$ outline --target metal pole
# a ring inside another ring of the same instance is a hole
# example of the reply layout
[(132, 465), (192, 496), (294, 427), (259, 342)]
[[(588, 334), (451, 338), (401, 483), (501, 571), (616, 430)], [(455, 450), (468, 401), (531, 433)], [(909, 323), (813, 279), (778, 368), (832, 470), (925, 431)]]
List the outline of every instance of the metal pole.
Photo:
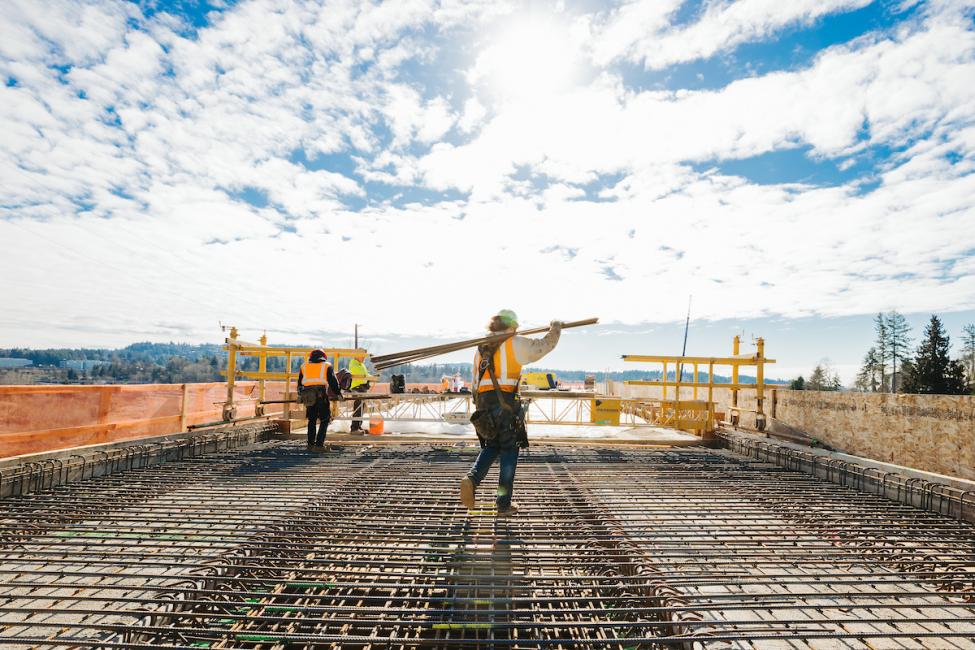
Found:
[(182, 386), (180, 416), (180, 431), (187, 431), (187, 402), (188, 386), (185, 382)]
[(757, 340), (757, 367), (756, 390), (757, 411), (756, 418), (756, 428), (760, 431), (764, 431), (766, 423), (765, 413), (763, 408), (764, 396), (764, 339), (760, 337)]
[(228, 348), (227, 389), (227, 395), (222, 414), (224, 420), (233, 420), (236, 416), (236, 408), (234, 404), (234, 397), (236, 373), (236, 367), (238, 344), (237, 346), (238, 331), (236, 327), (231, 327), (230, 336), (226, 341)]
[[(259, 399), (258, 403), (255, 407), (255, 415), (260, 416), (264, 415), (264, 402), (266, 398), (266, 385), (264, 377), (259, 380)], [(259, 372), (263, 375), (267, 369), (267, 357), (266, 352), (262, 349), (259, 359)], [(259, 341), (262, 348), (267, 346), (267, 337), (265, 332), (261, 337)]]
[[(681, 357), (686, 356), (686, 348), (688, 335), (691, 300), (692, 296), (689, 294), (688, 307), (687, 314), (685, 322), (685, 329)], [(682, 376), (682, 362), (678, 367), (678, 374)]]
[(284, 395), (285, 400), (289, 400), (290, 401), (285, 403), (283, 414), (285, 419), (290, 420), (291, 418), (291, 406), (290, 402), (291, 396), (292, 359), (292, 354), (289, 350), (286, 355), (286, 383)]
[[(736, 362), (732, 367), (732, 384), (736, 386), (732, 390), (732, 406), (737, 410), (738, 404), (738, 389), (737, 387), (739, 379), (739, 367)], [(740, 354), (740, 336), (736, 335), (733, 340), (733, 356), (736, 357)], [(732, 410), (731, 419), (733, 425), (737, 426), (739, 419), (739, 413), (735, 410)]]

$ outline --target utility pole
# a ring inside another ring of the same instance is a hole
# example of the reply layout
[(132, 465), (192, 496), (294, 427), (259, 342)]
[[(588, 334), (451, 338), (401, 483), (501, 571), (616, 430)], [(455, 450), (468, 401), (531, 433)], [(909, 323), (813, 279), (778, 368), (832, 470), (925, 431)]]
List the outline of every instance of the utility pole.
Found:
[[(686, 349), (689, 325), (689, 321), (692, 295), (689, 295), (687, 314), (685, 324), (685, 330), (681, 357), (686, 356)], [(675, 378), (678, 382), (682, 380), (683, 374), (682, 362), (678, 368), (678, 376)], [(664, 381), (666, 381), (666, 377), (664, 377)]]

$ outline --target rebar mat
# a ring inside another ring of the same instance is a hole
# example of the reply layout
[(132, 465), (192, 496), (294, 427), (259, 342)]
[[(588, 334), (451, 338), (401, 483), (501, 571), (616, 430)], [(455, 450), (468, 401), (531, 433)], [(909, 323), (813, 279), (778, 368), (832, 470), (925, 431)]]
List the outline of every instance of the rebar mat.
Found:
[(458, 502), (458, 484), (478, 450), (434, 445), (348, 446), (317, 455), (292, 442), (277, 441), (84, 481), (0, 502), (0, 644), (5, 647), (362, 648), (875, 648), (975, 648), (975, 529), (968, 524), (741, 456), (702, 449), (671, 450), (534, 447), (520, 457), (514, 495), (522, 511), (513, 519), (494, 516), (495, 466), (480, 489), (476, 509), (469, 512)]

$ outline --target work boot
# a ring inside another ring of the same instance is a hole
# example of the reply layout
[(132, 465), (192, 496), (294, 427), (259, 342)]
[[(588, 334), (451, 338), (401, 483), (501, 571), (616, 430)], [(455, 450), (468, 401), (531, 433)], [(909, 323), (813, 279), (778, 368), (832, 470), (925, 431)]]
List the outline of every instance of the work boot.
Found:
[(464, 477), (460, 484), (460, 501), (469, 509), (473, 509), (475, 505), (475, 487), (471, 478), (469, 477)]
[(499, 517), (509, 517), (513, 516), (517, 514), (519, 510), (518, 504), (516, 502), (512, 502), (508, 508), (504, 509), (498, 508), (497, 515)]

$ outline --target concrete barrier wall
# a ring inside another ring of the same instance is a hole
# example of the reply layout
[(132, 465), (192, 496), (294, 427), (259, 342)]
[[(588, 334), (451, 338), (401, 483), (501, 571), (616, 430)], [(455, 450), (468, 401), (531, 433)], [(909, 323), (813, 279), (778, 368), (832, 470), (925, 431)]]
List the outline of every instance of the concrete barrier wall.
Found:
[[(226, 397), (226, 383), (200, 383), (193, 384), (101, 385), (50, 385), (0, 386), (0, 457), (6, 457), (111, 442), (130, 440), (183, 431), (183, 426), (206, 423), (221, 419), (222, 403)], [(246, 417), (254, 414), (258, 389), (256, 382), (239, 382), (235, 389), (235, 399), (240, 400), (237, 417)], [(283, 383), (268, 383), (266, 399), (281, 399)], [(280, 405), (270, 405), (267, 412), (280, 412)]]
[[(912, 395), (844, 392), (795, 391), (777, 388), (774, 395), (774, 410), (773, 429), (779, 423), (821, 440), (843, 452), (894, 464), (975, 481), (975, 396)], [(769, 414), (773, 413), (773, 404), (768, 404)]]
[[(769, 419), (768, 430), (805, 434), (846, 453), (893, 464), (975, 481), (975, 396), (914, 395), (844, 392), (796, 391), (777, 387), (766, 388), (765, 411)], [(743, 427), (754, 428), (755, 391), (747, 390), (739, 392), (739, 405), (743, 410), (740, 423)], [(616, 382), (612, 393), (625, 397), (660, 397), (662, 390), (656, 387), (629, 386)], [(714, 389), (714, 398), (719, 412), (729, 413), (731, 390)], [(682, 389), (681, 399), (692, 399), (690, 389)], [(699, 390), (699, 399), (706, 399), (707, 392)], [(668, 389), (668, 395), (673, 397), (674, 389)]]

